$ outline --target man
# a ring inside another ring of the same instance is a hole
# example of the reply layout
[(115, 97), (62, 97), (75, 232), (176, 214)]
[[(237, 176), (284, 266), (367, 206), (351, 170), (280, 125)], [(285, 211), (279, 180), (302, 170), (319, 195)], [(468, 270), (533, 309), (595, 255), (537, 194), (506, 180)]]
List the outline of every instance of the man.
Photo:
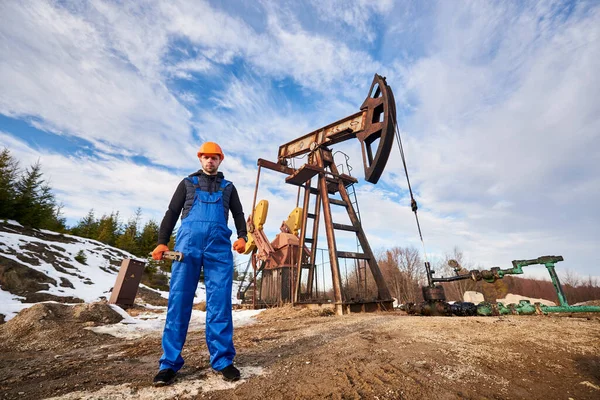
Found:
[(162, 260), (163, 253), (168, 250), (167, 243), (181, 212), (181, 226), (177, 232), (175, 250), (183, 253), (183, 261), (173, 263), (166, 321), (162, 340), (163, 354), (159, 362), (159, 372), (154, 379), (154, 386), (163, 386), (172, 383), (177, 372), (184, 364), (181, 352), (185, 342), (195, 293), (199, 280), (201, 268), (204, 268), (204, 278), (206, 289), (206, 340), (212, 368), (221, 372), (224, 380), (233, 381), (240, 379), (240, 372), (233, 364), (235, 353), (233, 342), (232, 303), (233, 256), (231, 251), (230, 230), (227, 226), (229, 210), (233, 215), (238, 237), (232, 247), (239, 253), (243, 253), (246, 245), (246, 225), (243, 211), (236, 188), (217, 170), (225, 157), (219, 144), (207, 142), (200, 147), (198, 154), (202, 169), (182, 180), (174, 194), (160, 226), (158, 244), (152, 254), (155, 260)]

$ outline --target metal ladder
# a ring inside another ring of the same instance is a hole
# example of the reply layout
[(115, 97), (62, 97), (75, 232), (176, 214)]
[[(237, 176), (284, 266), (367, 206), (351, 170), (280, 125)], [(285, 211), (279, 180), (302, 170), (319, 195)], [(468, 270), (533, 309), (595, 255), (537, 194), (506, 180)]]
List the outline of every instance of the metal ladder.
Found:
[[(299, 296), (305, 295), (309, 298), (312, 297), (314, 287), (316, 282), (315, 275), (315, 262), (317, 255), (317, 245), (321, 203), (321, 197), (317, 188), (312, 187), (312, 178), (304, 184), (305, 192), (303, 207), (307, 210), (306, 217), (313, 220), (313, 226), (310, 238), (307, 234), (307, 227), (303, 225), (301, 229), (301, 233), (299, 251), (302, 252), (305, 245), (308, 245), (309, 253), (308, 259), (302, 263), (302, 270), (308, 269), (307, 285), (305, 293), (299, 293)], [(312, 213), (308, 211), (311, 195), (316, 196), (314, 208)]]
[[(347, 190), (353, 183), (357, 183), (357, 179), (347, 174), (340, 174), (329, 149), (325, 148), (317, 148), (308, 162), (286, 178), (286, 182), (304, 188), (303, 219), (299, 248), (303, 249), (305, 244), (311, 244), (309, 263), (305, 261), (304, 255), (300, 252), (296, 265), (296, 280), (294, 302), (300, 301), (304, 294), (310, 298), (314, 274), (314, 264), (319, 221), (321, 220), (320, 211), (324, 220), (330, 259), (336, 312), (341, 315), (344, 311), (344, 303), (350, 299), (343, 298), (340, 268), (340, 259), (348, 259), (363, 260), (363, 266), (368, 264), (378, 289), (378, 298), (387, 301), (390, 297), (389, 291), (366, 237), (357, 213), (358, 203), (354, 187), (352, 187), (353, 199), (349, 195)], [(345, 231), (354, 233), (360, 246), (360, 252), (337, 251), (335, 231)], [(344, 207), (350, 220), (350, 224), (335, 223), (332, 219), (332, 206)], [(311, 194), (317, 195), (315, 213), (309, 213), (308, 208)], [(302, 293), (302, 274), (306, 264), (309, 274), (304, 293)], [(310, 217), (314, 219), (312, 238), (307, 236), (307, 222)], [(314, 176), (318, 178), (317, 188), (312, 188), (311, 181)], [(342, 200), (330, 197), (335, 193), (339, 193)]]
[[(246, 279), (252, 263), (252, 258), (254, 257), (254, 253), (252, 253), (249, 259), (243, 274), (241, 281), (242, 282), (238, 288), (237, 299), (242, 300), (242, 304), (253, 303), (257, 292), (256, 279), (255, 281), (254, 275), (250, 277), (246, 284)], [(263, 270), (265, 266), (265, 262), (261, 262), (256, 274), (257, 278)]]
[[(360, 259), (354, 259), (354, 265), (356, 273), (358, 296), (367, 297), (367, 282), (366, 263), (361, 261)], [(351, 205), (355, 212), (360, 222), (362, 222), (360, 212), (359, 205), (354, 185), (353, 183), (346, 187), (351, 203)], [(350, 157), (345, 153), (339, 150), (333, 153), (334, 158), (336, 154), (341, 153), (345, 159), (341, 164), (336, 164), (342, 173), (346, 173), (351, 176), (352, 167), (349, 163)], [(362, 247), (359, 238), (356, 237), (356, 253), (362, 253)]]

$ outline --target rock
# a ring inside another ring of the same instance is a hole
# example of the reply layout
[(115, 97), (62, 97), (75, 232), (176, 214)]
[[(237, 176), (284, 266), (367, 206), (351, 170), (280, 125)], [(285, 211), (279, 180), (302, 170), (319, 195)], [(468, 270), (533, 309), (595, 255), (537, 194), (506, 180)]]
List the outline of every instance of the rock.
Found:
[(483, 294), (475, 291), (466, 291), (463, 296), (463, 300), (464, 302), (468, 302), (476, 304), (478, 304), (484, 301), (484, 297)]
[(505, 305), (510, 304), (518, 304), (520, 300), (529, 300), (533, 304), (538, 303), (538, 302), (544, 305), (551, 306), (555, 306), (556, 304), (550, 300), (533, 298), (528, 297), (509, 293), (504, 299), (497, 299), (496, 302), (501, 302)]

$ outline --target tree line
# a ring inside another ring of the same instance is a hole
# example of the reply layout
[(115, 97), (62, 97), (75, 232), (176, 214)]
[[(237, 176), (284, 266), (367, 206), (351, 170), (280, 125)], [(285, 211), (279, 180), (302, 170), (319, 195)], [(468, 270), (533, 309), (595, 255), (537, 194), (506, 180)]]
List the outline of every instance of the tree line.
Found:
[(159, 230), (159, 226), (156, 221), (150, 219), (142, 227), (141, 222), (142, 211), (139, 207), (133, 216), (126, 222), (121, 222), (119, 211), (101, 215), (103, 216), (97, 218), (93, 209), (90, 209), (86, 216), (80, 219), (74, 226), (69, 229), (69, 233), (74, 235), (99, 241), (108, 245), (119, 248), (139, 257), (145, 258), (157, 245)]
[(63, 233), (66, 229), (65, 220), (61, 214), (62, 205), (58, 204), (49, 184), (44, 178), (39, 161), (23, 170), (16, 159), (11, 155), (9, 150), (4, 148), (0, 154), (0, 219), (10, 219), (15, 220), (27, 227), (47, 229)]

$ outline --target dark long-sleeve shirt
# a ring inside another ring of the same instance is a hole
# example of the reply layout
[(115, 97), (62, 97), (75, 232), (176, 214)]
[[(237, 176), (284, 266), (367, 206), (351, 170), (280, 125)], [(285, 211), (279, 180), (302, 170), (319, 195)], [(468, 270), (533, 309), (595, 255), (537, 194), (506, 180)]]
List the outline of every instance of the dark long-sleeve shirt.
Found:
[[(158, 238), (158, 244), (167, 244), (188, 197), (188, 191), (195, 190), (184, 178), (180, 183), (174, 193), (168, 208), (162, 221), (160, 226)], [(233, 183), (223, 192), (223, 203), (225, 208), (225, 214), (226, 222), (230, 210), (233, 217), (237, 233), (238, 238), (247, 238), (247, 228), (242, 206), (236, 189)], [(209, 175), (200, 170), (188, 176), (198, 176), (198, 183), (201, 190), (212, 192), (218, 191), (220, 186), (220, 181), (225, 178), (222, 173), (218, 171), (217, 175)]]

